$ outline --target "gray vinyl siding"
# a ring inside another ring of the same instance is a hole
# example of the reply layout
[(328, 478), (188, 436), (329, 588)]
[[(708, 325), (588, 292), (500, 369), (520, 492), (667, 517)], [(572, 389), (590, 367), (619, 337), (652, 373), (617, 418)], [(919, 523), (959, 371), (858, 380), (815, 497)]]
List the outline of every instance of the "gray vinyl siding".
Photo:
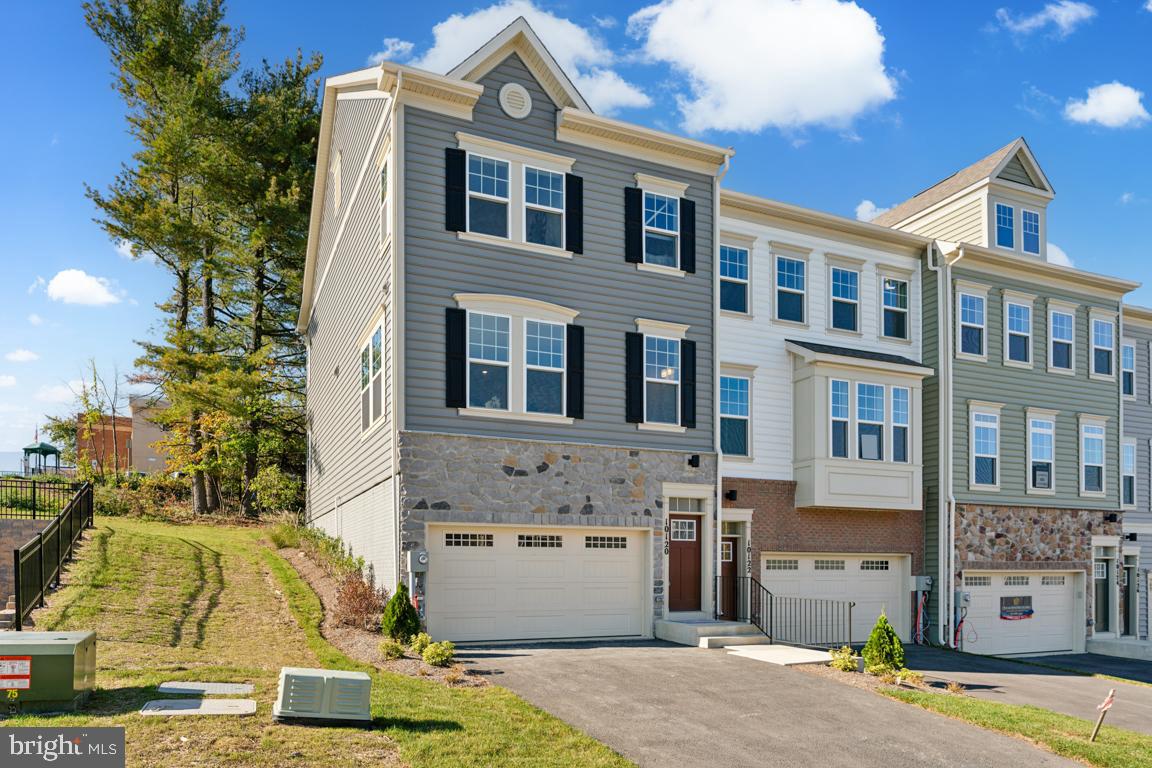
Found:
[(1035, 187), (1036, 185), (1028, 174), (1018, 155), (1009, 161), (999, 175), (999, 178), (1014, 182), (1028, 186)]
[[(1119, 382), (1089, 379), (1089, 310), (1095, 307), (1115, 314), (1119, 304), (1083, 295), (1056, 294), (1042, 284), (1013, 281), (979, 272), (955, 268), (952, 287), (953, 321), (957, 321), (958, 309), (955, 305), (955, 279), (990, 285), (986, 308), (987, 362), (954, 359), (954, 489), (958, 502), (1088, 509), (1117, 509), (1119, 505)], [(1000, 427), (1000, 491), (969, 490), (970, 434), (969, 400), (1003, 403)], [(1029, 407), (1056, 410), (1055, 495), (1026, 494), (1027, 466), (1025, 409)], [(1005, 288), (1038, 296), (1033, 305), (1033, 368), (1026, 370), (1003, 365), (1003, 295)], [(1104, 498), (1079, 496), (1079, 414), (1107, 417)], [(1076, 366), (1075, 377), (1047, 372), (1048, 333), (1047, 298), (1076, 303), (1075, 344)]]
[[(379, 238), (379, 179), (375, 164), (376, 147), (371, 141), (377, 130), (386, 103), (382, 100), (345, 100), (337, 104), (332, 141), (332, 152), (343, 150), (342, 211), (333, 211), (331, 190), (327, 195), (321, 226), (316, 292), (309, 330), (309, 374), (308, 397), (309, 449), (308, 516), (321, 527), (332, 528), (320, 519), (333, 514), (336, 507), (352, 504), (357, 516), (379, 514), (387, 517), (386, 526), (395, 529), (394, 516), (385, 509), (366, 509), (358, 499), (379, 486), (393, 474), (388, 408), (367, 434), (361, 429), (360, 340), (388, 301), (384, 291), (390, 255), (381, 253)], [(388, 376), (391, 369), (390, 328), (386, 324), (384, 346), (384, 401), (390, 408), (392, 401)], [(359, 552), (383, 568), (395, 561), (395, 553)], [(371, 164), (358, 195), (354, 195), (356, 181), (365, 162)], [(347, 223), (338, 243), (334, 235), (346, 211)], [(355, 551), (358, 542), (348, 541)]]
[[(555, 106), (514, 54), (479, 82), (485, 89), (470, 123), (406, 106), (404, 112), (405, 202), (405, 429), (451, 433), (702, 451), (712, 451), (712, 330), (714, 178), (556, 141)], [(555, 303), (579, 311), (576, 323), (585, 327), (585, 418), (567, 426), (464, 417), (445, 405), (444, 308), (454, 306), (455, 292), (511, 294)], [(574, 158), (573, 173), (584, 178), (584, 252), (570, 259), (460, 241), (444, 224), (444, 148), (457, 146), (457, 130)], [(638, 317), (691, 325), (686, 338), (697, 342), (697, 427), (681, 434), (643, 432), (625, 421), (624, 339)], [(637, 171), (689, 184), (687, 196), (696, 202), (697, 244), (696, 273), (682, 278), (642, 272), (624, 261), (624, 187), (634, 186)], [(509, 80), (524, 84), (533, 99), (532, 113), (522, 121), (509, 118), (498, 107), (497, 92)]]
[(976, 196), (969, 200), (953, 207), (944, 212), (939, 212), (928, 218), (903, 229), (923, 236), (957, 242), (980, 244), (984, 242), (983, 200)]
[(922, 411), (923, 427), (922, 443), (923, 449), (924, 547), (924, 575), (931, 575), (937, 582), (930, 595), (929, 612), (934, 617), (940, 592), (945, 587), (940, 582), (940, 556), (939, 545), (940, 517), (939, 512), (940, 488), (939, 448), (942, 426), (939, 416), (940, 388), (940, 358), (937, 273), (925, 268), (922, 272), (922, 360), (924, 365), (932, 368), (938, 373), (924, 380)]
[[(1148, 442), (1152, 439), (1152, 383), (1150, 377), (1149, 345), (1152, 341), (1152, 328), (1134, 324), (1125, 324), (1123, 336), (1134, 343), (1136, 356), (1135, 381), (1135, 398), (1123, 400), (1124, 437), (1135, 439), (1137, 455), (1136, 468), (1136, 508), (1124, 510), (1123, 519), (1125, 523), (1152, 524), (1152, 459)], [(1143, 575), (1152, 563), (1152, 535), (1139, 533), (1137, 541), (1141, 548), (1139, 565), (1141, 588), (1146, 581)], [(1141, 637), (1148, 637), (1149, 619), (1147, 607), (1147, 596), (1142, 588), (1140, 596), (1141, 605), (1139, 631)]]

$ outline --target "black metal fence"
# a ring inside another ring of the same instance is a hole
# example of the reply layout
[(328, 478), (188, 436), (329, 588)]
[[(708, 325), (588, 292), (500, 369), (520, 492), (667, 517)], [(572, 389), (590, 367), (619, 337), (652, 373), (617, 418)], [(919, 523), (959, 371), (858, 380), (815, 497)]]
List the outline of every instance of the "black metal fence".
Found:
[(12, 478), (0, 478), (0, 518), (45, 519), (55, 517), (66, 507), (83, 484), (78, 482), (58, 482)]
[[(64, 562), (71, 561), (77, 542), (85, 529), (93, 524), (93, 488), (88, 482), (77, 487), (61, 510), (40, 533), (23, 546), (13, 551), (16, 611), (14, 627), (19, 632), (24, 621), (33, 610), (44, 605), (47, 589), (59, 584)], [(24, 517), (31, 518), (35, 515), (31, 513)]]
[(748, 622), (759, 628), (771, 642), (826, 648), (838, 647), (852, 644), (852, 614), (855, 602), (846, 601), (775, 595), (752, 576), (718, 578), (718, 603), (717, 618)]

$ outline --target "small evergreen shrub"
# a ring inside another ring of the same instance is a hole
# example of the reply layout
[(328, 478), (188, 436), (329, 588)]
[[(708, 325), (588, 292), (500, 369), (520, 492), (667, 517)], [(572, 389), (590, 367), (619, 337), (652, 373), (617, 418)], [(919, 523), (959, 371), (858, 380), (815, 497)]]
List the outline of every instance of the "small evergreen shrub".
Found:
[(400, 582), (395, 592), (385, 609), (382, 622), (382, 629), (385, 634), (395, 640), (401, 641), (420, 632), (420, 618), (415, 608), (410, 601), (408, 590), (404, 582)]
[(862, 652), (865, 663), (865, 668), (868, 673), (878, 675), (884, 671), (895, 672), (905, 668), (905, 656), (902, 644), (885, 614), (881, 613)]
[(425, 662), (431, 666), (442, 667), (448, 666), (452, 661), (454, 657), (454, 644), (448, 641), (430, 643), (423, 651), (422, 657)]
[(851, 647), (847, 645), (831, 651), (832, 660), (829, 665), (835, 669), (845, 672), (855, 672), (859, 669), (858, 658)]
[(410, 649), (416, 655), (421, 656), (426, 648), (432, 643), (432, 639), (428, 633), (421, 632), (412, 636), (410, 642)]
[(393, 660), (403, 658), (405, 654), (404, 648), (402, 644), (392, 639), (388, 639), (381, 642), (379, 648), (381, 653), (386, 659)]

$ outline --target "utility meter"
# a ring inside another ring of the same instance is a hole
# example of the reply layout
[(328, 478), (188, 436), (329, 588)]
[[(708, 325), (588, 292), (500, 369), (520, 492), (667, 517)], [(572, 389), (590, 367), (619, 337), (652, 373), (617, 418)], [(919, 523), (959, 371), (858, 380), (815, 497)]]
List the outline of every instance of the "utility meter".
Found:
[(424, 573), (428, 571), (429, 555), (427, 551), (422, 549), (407, 552), (408, 564), (408, 571), (411, 573)]

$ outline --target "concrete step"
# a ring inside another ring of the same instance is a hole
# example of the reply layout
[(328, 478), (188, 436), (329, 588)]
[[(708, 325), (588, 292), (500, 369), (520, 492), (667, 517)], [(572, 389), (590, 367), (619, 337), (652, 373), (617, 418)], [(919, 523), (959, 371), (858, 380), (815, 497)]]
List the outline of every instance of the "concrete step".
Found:
[(698, 647), (712, 649), (718, 649), (736, 646), (761, 645), (767, 643), (768, 638), (762, 633), (758, 631), (755, 635), (747, 634), (728, 636), (713, 636), (700, 638)]
[(0, 629), (5, 629), (13, 627), (15, 623), (15, 608), (8, 610), (0, 611)]
[(1123, 658), (1152, 661), (1152, 641), (1142, 641), (1135, 638), (1121, 637), (1123, 638), (1089, 638), (1086, 643), (1086, 652)]
[(748, 623), (713, 620), (657, 620), (654, 624), (654, 633), (657, 638), (684, 645), (700, 647), (702, 639), (716, 637), (748, 637), (755, 638), (757, 642), (764, 642), (765, 637), (759, 629)]

